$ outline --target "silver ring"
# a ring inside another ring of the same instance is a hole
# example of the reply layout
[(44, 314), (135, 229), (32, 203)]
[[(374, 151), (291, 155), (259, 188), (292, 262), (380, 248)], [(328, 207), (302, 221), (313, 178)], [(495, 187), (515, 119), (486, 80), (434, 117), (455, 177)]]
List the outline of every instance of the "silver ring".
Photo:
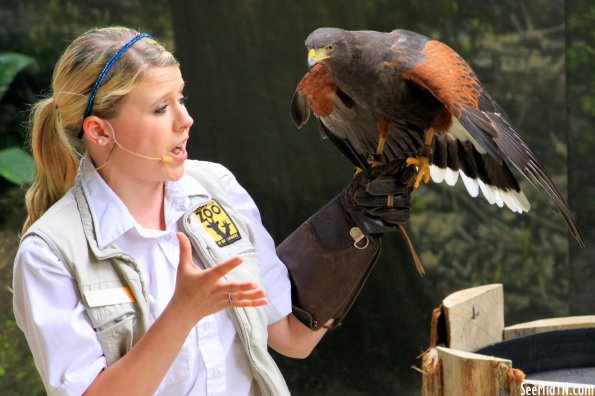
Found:
[(233, 301), (230, 293), (228, 293), (228, 302), (230, 305), (233, 304)]

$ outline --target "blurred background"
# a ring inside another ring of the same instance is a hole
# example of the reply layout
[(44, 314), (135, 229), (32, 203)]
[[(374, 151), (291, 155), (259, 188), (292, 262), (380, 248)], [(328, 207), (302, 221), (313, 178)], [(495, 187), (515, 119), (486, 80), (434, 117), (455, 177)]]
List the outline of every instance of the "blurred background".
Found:
[(124, 25), (152, 34), (171, 48), (181, 63), (189, 97), (188, 108), (195, 121), (188, 148), (192, 157), (219, 162), (230, 168), (259, 205), (264, 224), (278, 243), (350, 182), (353, 168), (332, 144), (321, 139), (313, 122), (298, 132), (291, 120), (288, 107), (296, 85), (307, 70), (304, 40), (311, 31), (322, 26), (385, 31), (403, 27), (446, 42), (468, 60), (489, 92), (504, 108), (523, 137), (536, 152), (568, 199), (589, 247), (582, 249), (569, 237), (562, 219), (527, 181), (521, 182), (533, 209), (522, 216), (469, 197), (461, 183), (454, 188), (430, 184), (415, 190), (409, 232), (428, 273), (420, 279), (400, 235), (388, 235), (378, 264), (343, 325), (327, 335), (308, 360), (292, 360), (274, 354), (294, 395), (418, 395), (421, 375), (411, 367), (421, 365), (418, 356), (429, 346), (430, 312), (448, 294), (464, 288), (496, 282), (504, 284), (506, 325), (548, 317), (595, 313), (595, 175), (595, 30), (595, 4), (590, 0), (428, 0), (306, 1), (280, 0), (231, 0), (209, 1), (181, 0), (0, 0), (0, 290), (0, 395), (40, 395), (44, 392), (22, 334), (14, 322), (10, 284), (19, 231), (25, 216), (23, 196), (33, 171), (26, 141), (27, 110), (32, 103), (50, 92), (51, 73), (59, 55), (74, 37), (95, 26)]

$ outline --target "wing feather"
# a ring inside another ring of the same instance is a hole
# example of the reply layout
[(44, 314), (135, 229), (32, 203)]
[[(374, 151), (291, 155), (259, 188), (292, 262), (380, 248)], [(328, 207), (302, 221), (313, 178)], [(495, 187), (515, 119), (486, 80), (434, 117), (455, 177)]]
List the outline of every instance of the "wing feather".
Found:
[[(432, 93), (466, 129), (488, 155), (501, 164), (503, 159), (510, 161), (521, 173), (535, 185), (540, 187), (551, 198), (566, 222), (572, 235), (576, 238), (580, 245), (585, 245), (579, 229), (564, 198), (537, 157), (510, 124), (501, 108), (484, 89), (470, 66), (451, 48), (435, 40), (428, 40), (422, 52), (425, 58), (404, 73), (404, 77), (417, 83)], [(507, 202), (497, 192), (493, 193), (483, 189), (486, 198), (491, 199), (500, 205)], [(464, 164), (468, 170), (472, 171), (472, 165), (468, 162)], [(469, 155), (463, 158), (470, 159)]]

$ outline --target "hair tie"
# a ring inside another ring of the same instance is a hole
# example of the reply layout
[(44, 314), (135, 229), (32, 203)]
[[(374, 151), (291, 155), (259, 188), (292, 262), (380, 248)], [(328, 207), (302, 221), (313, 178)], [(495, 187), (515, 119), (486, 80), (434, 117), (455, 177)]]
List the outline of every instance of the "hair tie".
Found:
[[(109, 71), (117, 59), (130, 47), (136, 42), (141, 39), (145, 37), (152, 37), (146, 33), (140, 33), (134, 37), (120, 48), (108, 61), (100, 73), (98, 77), (93, 86), (89, 95), (88, 101), (83, 118), (83, 120), (90, 115), (94, 101), (96, 95), (98, 90), (102, 83), (105, 76)], [(81, 124), (81, 129), (77, 137), (81, 139), (84, 133), (84, 131)]]

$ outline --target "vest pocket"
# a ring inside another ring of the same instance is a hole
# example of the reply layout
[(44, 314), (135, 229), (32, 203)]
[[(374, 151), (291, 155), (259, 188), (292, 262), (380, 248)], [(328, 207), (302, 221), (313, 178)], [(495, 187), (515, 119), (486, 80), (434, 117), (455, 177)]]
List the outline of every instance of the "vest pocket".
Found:
[(104, 323), (100, 323), (95, 327), (96, 335), (102, 347), (108, 365), (110, 365), (121, 357), (131, 349), (134, 343), (134, 336), (136, 324), (136, 315), (131, 304), (124, 304), (129, 306), (119, 311), (117, 316), (109, 316)]

